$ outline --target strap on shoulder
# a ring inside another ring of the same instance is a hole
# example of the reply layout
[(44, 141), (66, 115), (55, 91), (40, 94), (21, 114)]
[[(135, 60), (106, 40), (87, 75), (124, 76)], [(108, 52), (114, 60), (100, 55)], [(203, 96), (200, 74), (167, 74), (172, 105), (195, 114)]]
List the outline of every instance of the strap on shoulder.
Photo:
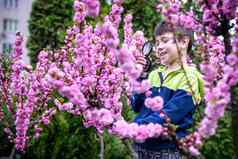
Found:
[(159, 72), (160, 82), (160, 86), (162, 86), (162, 85), (164, 81), (163, 82), (163, 77), (162, 72)]

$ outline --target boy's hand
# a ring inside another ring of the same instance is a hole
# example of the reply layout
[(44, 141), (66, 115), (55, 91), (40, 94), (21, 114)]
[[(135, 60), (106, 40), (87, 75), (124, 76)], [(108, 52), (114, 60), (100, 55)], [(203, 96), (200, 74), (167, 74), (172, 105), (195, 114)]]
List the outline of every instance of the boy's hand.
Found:
[(136, 63), (142, 65), (144, 68), (147, 63), (147, 61), (144, 56), (137, 56), (136, 59)]

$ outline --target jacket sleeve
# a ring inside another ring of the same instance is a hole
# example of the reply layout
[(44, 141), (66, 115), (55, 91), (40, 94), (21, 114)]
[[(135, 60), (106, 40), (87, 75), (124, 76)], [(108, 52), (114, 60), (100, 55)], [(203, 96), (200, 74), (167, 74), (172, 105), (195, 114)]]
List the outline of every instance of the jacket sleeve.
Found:
[[(193, 110), (194, 110), (195, 106), (193, 102), (192, 96), (185, 91), (183, 90), (177, 89), (179, 90), (176, 90), (173, 96), (166, 104), (162, 110), (163, 112), (164, 113), (171, 119), (172, 123), (176, 124), (186, 116), (187, 114)], [(154, 112), (145, 118), (138, 121), (138, 124), (142, 124), (157, 123), (162, 124), (166, 121), (160, 116), (160, 112)]]
[[(145, 98), (146, 98), (144, 93), (141, 94), (135, 93), (130, 97), (130, 100), (132, 107), (133, 110), (138, 113), (138, 111), (139, 113), (141, 108), (144, 104)], [(159, 86), (157, 85), (161, 82), (159, 82), (159, 78), (157, 76), (158, 72), (159, 71), (155, 70), (153, 71), (149, 74), (148, 79), (150, 82), (152, 86)], [(138, 79), (138, 81), (142, 81), (142, 79)]]
[(145, 97), (144, 93), (138, 94), (137, 93), (133, 94), (130, 98), (130, 100), (133, 111), (138, 112), (139, 112), (141, 108), (144, 103), (146, 97)]

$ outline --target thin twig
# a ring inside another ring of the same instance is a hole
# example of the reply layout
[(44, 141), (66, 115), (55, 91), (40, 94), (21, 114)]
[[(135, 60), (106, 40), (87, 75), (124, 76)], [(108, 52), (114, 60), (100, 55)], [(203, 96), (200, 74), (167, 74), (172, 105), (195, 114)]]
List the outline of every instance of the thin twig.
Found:
[(125, 144), (129, 151), (130, 155), (133, 159), (137, 158), (137, 154), (136, 153), (133, 149), (133, 148), (130, 142), (128, 142), (130, 141), (126, 139), (121, 141)]
[(15, 154), (15, 146), (13, 146), (11, 153), (9, 157), (9, 159), (13, 159), (13, 158)]
[(100, 142), (100, 152), (99, 157), (100, 155), (100, 159), (104, 159), (104, 143), (103, 134), (99, 133), (98, 134)]

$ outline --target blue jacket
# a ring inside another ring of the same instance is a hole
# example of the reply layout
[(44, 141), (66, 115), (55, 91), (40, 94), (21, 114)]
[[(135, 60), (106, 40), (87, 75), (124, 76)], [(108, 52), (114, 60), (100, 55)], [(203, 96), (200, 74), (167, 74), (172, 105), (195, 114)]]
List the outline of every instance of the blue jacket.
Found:
[[(150, 73), (148, 79), (152, 85), (151, 89), (152, 93), (150, 97), (161, 96), (164, 101), (164, 106), (162, 110), (171, 120), (173, 124), (177, 125), (176, 134), (177, 138), (185, 137), (188, 133), (186, 129), (190, 128), (193, 123), (193, 115), (196, 108), (196, 104), (200, 103), (201, 99), (203, 95), (203, 83), (201, 75), (197, 69), (190, 66), (185, 67), (186, 75), (182, 69), (177, 70), (172, 72), (168, 72), (165, 67), (160, 67)], [(165, 123), (164, 119), (160, 117), (159, 112), (155, 112), (145, 106), (144, 102), (146, 98), (144, 94), (134, 94), (131, 98), (131, 104), (134, 111), (138, 113), (134, 120), (135, 123), (142, 124), (157, 123), (161, 124)], [(169, 148), (176, 148), (176, 143), (168, 139), (156, 138), (149, 138), (143, 143), (135, 143), (146, 149), (156, 151), (160, 149)], [(187, 83), (188, 79), (190, 84)]]

